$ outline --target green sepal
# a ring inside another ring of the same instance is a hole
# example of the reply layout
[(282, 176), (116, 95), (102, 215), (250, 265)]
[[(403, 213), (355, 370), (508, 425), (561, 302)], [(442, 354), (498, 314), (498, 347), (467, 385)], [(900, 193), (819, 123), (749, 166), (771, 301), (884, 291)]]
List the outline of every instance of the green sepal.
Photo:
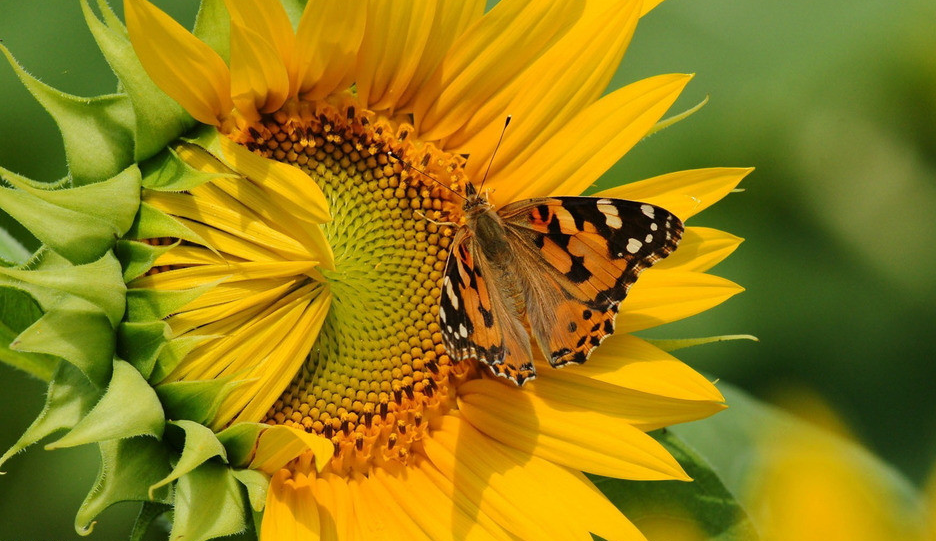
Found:
[(202, 424), (187, 420), (169, 421), (167, 428), (167, 439), (172, 439), (174, 426), (184, 431), (184, 442), (181, 455), (170, 474), (150, 487), (150, 495), (159, 488), (167, 485), (187, 474), (202, 464), (215, 457), (219, 457), (226, 462), (226, 453), (225, 449), (213, 432)]
[(96, 306), (82, 299), (74, 297), (68, 297), (47, 311), (34, 323), (22, 332), (10, 345), (10, 350), (49, 355), (61, 358), (78, 368), (97, 388), (103, 389), (110, 378), (115, 347), (115, 335), (106, 315)]
[(159, 383), (171, 373), (191, 350), (207, 341), (217, 339), (223, 335), (190, 335), (173, 339), (161, 350), (157, 359), (155, 367), (150, 377), (150, 381), (154, 383)]
[(27, 89), (55, 120), (62, 135), (71, 178), (74, 185), (84, 185), (110, 178), (134, 163), (134, 128), (135, 118), (129, 98), (125, 95), (117, 94), (87, 98), (70, 95), (59, 91), (30, 76), (15, 60), (6, 47), (0, 45), (0, 50), (4, 53), (20, 80)]
[(705, 539), (712, 541), (753, 541), (759, 539), (759, 534), (745, 511), (735, 497), (725, 486), (709, 465), (688, 446), (670, 432), (664, 430), (652, 433), (694, 480), (690, 483), (679, 481), (622, 481), (606, 478), (594, 479), (596, 485), (639, 529), (643, 520), (657, 522), (661, 520), (694, 524)]
[(105, 23), (109, 29), (126, 37), (128, 35), (125, 27), (122, 22), (113, 10), (107, 0), (97, 0), (97, 4)]
[[(169, 148), (168, 150), (141, 164), (143, 175), (142, 185), (146, 188), (156, 191), (173, 192), (188, 191), (214, 179), (220, 176), (226, 176), (234, 178), (240, 178), (233, 174), (224, 175), (196, 170), (183, 161), (173, 149)], [(213, 127), (211, 131), (217, 131)]]
[(165, 424), (165, 415), (156, 393), (139, 372), (125, 361), (115, 360), (112, 380), (104, 395), (89, 413), (62, 438), (46, 446), (48, 450), (120, 438), (124, 439), (142, 435), (152, 436), (158, 439), (162, 437)]
[(221, 279), (193, 288), (182, 290), (162, 290), (143, 288), (132, 288), (127, 291), (126, 301), (127, 311), (127, 319), (131, 321), (140, 321), (161, 320), (216, 286), (225, 279)]
[(170, 329), (164, 321), (147, 321), (145, 322), (122, 322), (117, 331), (117, 351), (119, 358), (124, 359), (136, 368), (145, 378), (149, 380), (158, 359), (170, 336)]
[[(124, 30), (116, 28), (112, 19), (106, 24), (100, 21), (91, 9), (86, 0), (82, 0), (81, 5), (88, 26), (106, 60), (120, 81), (122, 91), (127, 95), (135, 115), (135, 140), (134, 159), (138, 161), (148, 158), (159, 152), (171, 141), (195, 125), (196, 121), (177, 103), (156, 86), (145, 71), (136, 54)], [(109, 10), (102, 9), (106, 17)]]
[(0, 225), (0, 266), (13, 267), (25, 263), (33, 253), (23, 245), (23, 244)]
[(192, 34), (207, 44), (221, 56), (225, 63), (230, 64), (230, 17), (223, 0), (202, 0), (196, 19)]
[(744, 340), (748, 340), (758, 342), (758, 338), (752, 335), (742, 334), (737, 335), (723, 335), (699, 338), (679, 339), (644, 339), (649, 343), (666, 352), (672, 352), (681, 349), (725, 341)]
[(136, 219), (127, 234), (127, 238), (139, 240), (146, 239), (168, 237), (186, 240), (206, 246), (210, 246), (203, 238), (174, 218), (166, 214), (145, 202), (142, 201)]
[(144, 274), (152, 268), (157, 258), (179, 244), (179, 242), (168, 245), (153, 245), (141, 242), (128, 240), (118, 240), (114, 248), (114, 252), (123, 267), (123, 280), (128, 282)]
[(38, 320), (42, 315), (42, 311), (38, 304), (29, 294), (16, 288), (0, 286), (0, 304), (3, 308), (0, 312), (0, 362), (4, 362), (43, 380), (50, 381), (60, 360), (48, 355), (30, 353), (11, 350), (10, 345), (20, 333)]
[[(101, 465), (95, 485), (89, 493), (76, 514), (75, 529), (79, 534), (84, 535), (91, 533), (94, 518), (113, 504), (125, 501), (150, 501), (149, 488), (153, 483), (157, 482), (171, 471), (170, 461), (172, 457), (170, 450), (162, 443), (150, 437), (136, 437), (127, 439), (106, 441), (99, 444), (101, 456)], [(154, 492), (154, 501), (167, 504), (172, 502), (172, 487), (164, 487)]]
[(235, 469), (232, 474), (246, 487), (248, 494), (248, 498), (252, 509), (257, 512), (262, 511), (265, 506), (267, 492), (270, 482), (270, 478), (266, 475), (259, 471), (250, 469)]
[(0, 468), (12, 456), (57, 431), (74, 427), (93, 407), (102, 395), (102, 391), (96, 389), (78, 369), (67, 363), (59, 363), (49, 385), (45, 404), (41, 412), (15, 444), (0, 457)]
[(155, 502), (143, 501), (141, 507), (140, 512), (135, 521), (128, 541), (143, 541), (147, 532), (154, 521), (172, 509), (172, 505)]
[(122, 279), (122, 270), (120, 264), (114, 255), (109, 252), (96, 261), (81, 265), (61, 265), (53, 258), (44, 253), (41, 258), (43, 265), (39, 265), (34, 269), (13, 269), (0, 267), (0, 285), (6, 280), (12, 286), (25, 291), (32, 295), (47, 312), (64, 299), (71, 295), (85, 300), (104, 311), (112, 327), (116, 327), (124, 315), (126, 287)]
[(175, 511), (175, 518), (170, 536), (170, 540), (202, 541), (234, 534), (244, 531), (247, 525), (245, 519), (246, 509), (241, 486), (228, 467), (214, 462), (207, 462), (180, 478), (176, 484)]
[(166, 417), (175, 420), (184, 419), (207, 425), (214, 416), (225, 398), (240, 385), (245, 384), (244, 380), (233, 380), (233, 376), (205, 380), (178, 381), (160, 385), (155, 388), (166, 412)]
[(231, 425), (220, 432), (216, 435), (226, 449), (229, 462), (233, 467), (246, 467), (253, 458), (258, 440), (263, 431), (269, 428), (268, 424), (258, 423), (242, 422)]
[(80, 186), (55, 189), (0, 168), (0, 176), (14, 188), (0, 187), (0, 206), (41, 241), (74, 263), (79, 264), (91, 262), (101, 257), (132, 225), (139, 205), (141, 180), (139, 169), (134, 164), (108, 180)]

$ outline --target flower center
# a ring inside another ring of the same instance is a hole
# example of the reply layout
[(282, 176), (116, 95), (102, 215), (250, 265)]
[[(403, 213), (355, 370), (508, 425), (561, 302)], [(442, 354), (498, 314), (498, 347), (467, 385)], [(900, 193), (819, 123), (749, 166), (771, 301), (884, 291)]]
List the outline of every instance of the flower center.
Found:
[(406, 461), (413, 444), (423, 436), (434, 418), (444, 413), (453, 405), (455, 384), (472, 370), (466, 363), (456, 366), (444, 350), (438, 321), (438, 298), (446, 259), (455, 228), (445, 222), (456, 207), (451, 192), (386, 154), (390, 152), (449, 186), (463, 176), (463, 157), (446, 154), (431, 145), (413, 140), (411, 126), (355, 109), (350, 101), (335, 104), (295, 102), (231, 137), (261, 155), (299, 167), (317, 182), (328, 199), (334, 220), (322, 226), (335, 254), (336, 271), (324, 271), (334, 300), (320, 334), (303, 367), (266, 415), (265, 423), (291, 425), (330, 438), (336, 451), (330, 467), (336, 472), (366, 471), (371, 467)]

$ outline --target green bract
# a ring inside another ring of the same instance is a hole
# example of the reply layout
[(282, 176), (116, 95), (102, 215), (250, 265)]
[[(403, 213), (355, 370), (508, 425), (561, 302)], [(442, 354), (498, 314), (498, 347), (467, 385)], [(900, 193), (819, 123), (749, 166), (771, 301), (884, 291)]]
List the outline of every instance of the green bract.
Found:
[[(76, 516), (76, 531), (89, 534), (94, 518), (112, 504), (127, 500), (145, 502), (132, 538), (141, 538), (151, 520), (174, 508), (172, 539), (200, 540), (237, 533), (248, 527), (249, 509), (262, 510), (268, 479), (263, 473), (247, 469), (263, 425), (247, 425), (218, 435), (204, 425), (225, 395), (239, 384), (231, 379), (177, 383), (154, 387), (189, 350), (210, 337), (172, 339), (162, 318), (173, 309), (201, 294), (207, 287), (175, 294), (135, 289), (129, 295), (125, 283), (148, 272), (158, 256), (173, 246), (147, 245), (139, 239), (162, 237), (201, 240), (178, 221), (140, 202), (141, 188), (179, 192), (214, 178), (189, 168), (168, 145), (197, 124), (182, 108), (155, 86), (138, 62), (122, 24), (103, 0), (99, 0), (100, 19), (85, 0), (81, 3), (88, 26), (120, 84), (120, 93), (90, 98), (68, 95), (39, 82), (19, 66), (5, 46), (0, 47), (24, 85), (53, 117), (62, 133), (69, 167), (68, 176), (53, 184), (36, 182), (0, 168), (0, 207), (32, 232), (44, 245), (29, 257), (16, 244), (6, 253), (23, 256), (21, 263), (0, 260), (0, 359), (50, 383), (45, 408), (21, 438), (0, 459), (0, 466), (23, 449), (56, 433), (64, 433), (45, 448), (52, 449), (95, 443), (100, 447), (101, 467), (97, 481)], [(194, 34), (226, 56), (228, 25), (222, 0), (203, 1)]]

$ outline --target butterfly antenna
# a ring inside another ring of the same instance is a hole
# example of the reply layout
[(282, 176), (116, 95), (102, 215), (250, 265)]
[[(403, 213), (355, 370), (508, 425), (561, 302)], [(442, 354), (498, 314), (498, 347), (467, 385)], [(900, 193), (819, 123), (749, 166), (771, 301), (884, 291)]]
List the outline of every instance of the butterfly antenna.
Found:
[(497, 151), (504, 137), (505, 132), (511, 121), (512, 115), (507, 115), (503, 128), (498, 141), (493, 152), (486, 171), (478, 188), (477, 191), (480, 194), (484, 184), (487, 178), (494, 160)]
[(391, 158), (399, 162), (408, 168), (412, 169), (433, 181), (454, 194), (466, 201), (469, 200), (465, 196), (452, 189), (452, 188), (422, 170), (418, 169), (410, 163), (404, 160), (392, 151), (387, 151), (387, 155)]

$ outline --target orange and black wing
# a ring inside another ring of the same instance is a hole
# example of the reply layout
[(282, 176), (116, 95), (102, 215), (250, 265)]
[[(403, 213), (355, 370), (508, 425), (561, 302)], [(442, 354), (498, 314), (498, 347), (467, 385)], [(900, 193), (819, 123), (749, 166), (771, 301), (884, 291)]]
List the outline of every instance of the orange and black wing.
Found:
[(513, 316), (500, 292), (496, 288), (493, 272), (471, 232), (463, 227), (456, 235), (445, 267), (439, 304), (439, 320), (444, 344), (450, 356), (456, 361), (474, 358), (490, 367), (494, 374), (508, 379), (520, 385), (535, 376), (530, 348), (530, 340), (520, 321)]
[(642, 271), (668, 255), (676, 248), (683, 231), (683, 222), (665, 209), (649, 204), (618, 199), (586, 197), (556, 197), (520, 201), (504, 207), (499, 213), (505, 224), (511, 246), (523, 258), (531, 261), (532, 265), (522, 265), (529, 285), (526, 293), (527, 313), (532, 331), (552, 366), (584, 362), (605, 337), (613, 333), (618, 307)]

